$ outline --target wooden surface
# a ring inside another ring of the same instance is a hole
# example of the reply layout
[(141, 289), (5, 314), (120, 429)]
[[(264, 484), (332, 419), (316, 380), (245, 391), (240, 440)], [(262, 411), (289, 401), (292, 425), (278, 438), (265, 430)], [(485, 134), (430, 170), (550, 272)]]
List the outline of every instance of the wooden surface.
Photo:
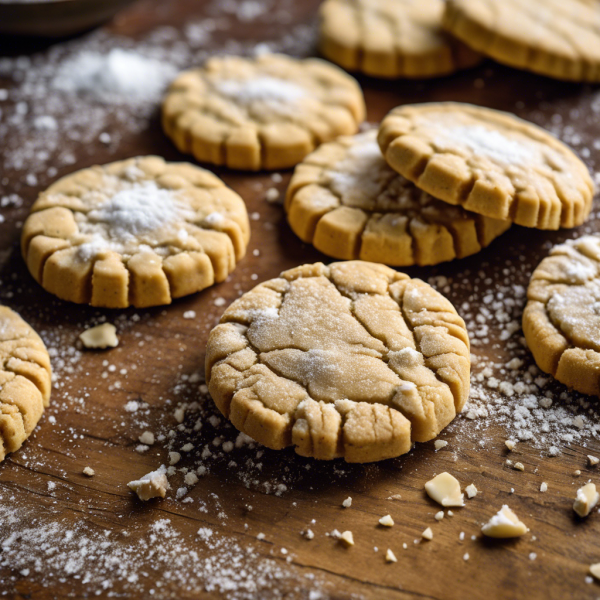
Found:
[[(459, 418), (442, 436), (450, 445), (436, 453), (432, 442), (419, 445), (405, 457), (367, 466), (324, 463), (298, 458), (292, 450), (277, 452), (244, 447), (210, 461), (210, 472), (189, 491), (190, 504), (173, 499), (183, 476), (173, 476), (169, 499), (142, 504), (127, 490), (126, 483), (168, 461), (163, 442), (142, 454), (133, 450), (142, 431), (166, 432), (177, 426), (172, 411), (179, 401), (198, 401), (204, 424), (200, 432), (180, 436), (198, 448), (176, 466), (197, 464), (199, 450), (219, 435), (233, 442), (237, 433), (222, 422), (214, 428), (207, 419), (216, 412), (194, 384), (176, 387), (182, 376), (202, 372), (207, 335), (223, 310), (214, 300), (223, 297), (227, 304), (250, 287), (298, 264), (328, 259), (298, 241), (287, 225), (281, 206), (264, 201), (265, 190), (273, 185), (268, 174), (219, 173), (246, 200), (250, 214), (256, 212), (248, 254), (227, 282), (163, 308), (116, 313), (62, 303), (44, 292), (28, 275), (17, 249), (20, 225), (38, 191), (52, 180), (41, 177), (38, 186), (19, 189), (26, 202), (24, 207), (5, 211), (6, 221), (0, 224), (0, 250), (14, 249), (0, 272), (0, 301), (18, 310), (59, 353), (53, 360), (60, 377), (50, 408), (25, 446), (0, 464), (0, 506), (13, 506), (18, 517), (29, 510), (43, 521), (81, 528), (93, 536), (109, 531), (118, 544), (141, 540), (149, 525), (165, 517), (201, 558), (216, 552), (195, 538), (198, 527), (210, 527), (226, 541), (255, 549), (254, 565), (270, 559), (281, 568), (282, 577), (260, 583), (255, 591), (207, 591), (201, 572), (165, 576), (166, 566), (140, 552), (140, 563), (148, 576), (133, 586), (114, 574), (108, 590), (48, 567), (22, 575), (22, 564), (0, 566), (0, 595), (17, 598), (108, 597), (109, 593), (130, 598), (310, 597), (394, 599), (597, 598), (600, 586), (585, 581), (589, 564), (600, 561), (600, 514), (578, 521), (570, 509), (576, 488), (590, 477), (598, 483), (596, 472), (586, 466), (585, 454), (600, 454), (600, 444), (561, 446), (562, 454), (553, 458), (532, 444), (520, 443), (512, 458), (525, 464), (525, 473), (504, 466), (507, 454), (503, 441), (512, 433), (502, 425)], [(591, 109), (593, 88), (560, 83), (486, 63), (478, 69), (430, 82), (384, 82), (361, 78), (371, 123), (380, 120), (391, 108), (402, 103), (441, 100), (465, 101), (511, 111), (545, 125), (559, 112), (589, 144), (600, 135), (600, 124)], [(426, 278), (441, 274), (458, 283), (446, 293), (458, 308), (469, 300), (472, 312), (481, 302), (482, 286), (473, 282), (482, 268), (493, 283), (505, 281), (506, 260), (513, 261), (514, 283), (525, 285), (534, 267), (553, 242), (573, 236), (574, 232), (544, 233), (515, 227), (484, 252), (471, 258), (429, 269), (408, 269), (409, 274)], [(205, 4), (188, 0), (143, 0), (106, 27), (114, 34), (140, 36), (159, 23), (182, 27), (190, 18), (201, 19)], [(112, 153), (98, 142), (82, 151), (72, 169), (152, 152), (173, 160), (183, 159), (162, 134), (155, 117), (149, 128), (136, 135), (127, 134)], [(424, 496), (423, 483), (445, 469), (465, 484), (475, 483), (481, 494), (438, 524), (432, 517), (440, 508)], [(119, 326), (120, 347), (107, 352), (84, 352), (70, 369), (61, 363), (83, 329), (103, 315)], [(532, 531), (517, 541), (493, 542), (481, 538), (479, 527), (507, 501)], [(236, 25), (231, 14), (230, 34), (249, 40), (281, 35), (285, 26), (262, 19)], [(499, 338), (502, 326), (491, 324), (489, 344), (472, 348), (475, 353), (504, 363), (512, 357)], [(317, 0), (290, 3), (290, 25), (314, 22)], [(352, 530), (357, 544), (348, 550), (324, 534), (335, 529)], [(3, 169), (1, 196), (12, 192), (24, 173)], [(131, 399), (148, 403), (148, 410), (128, 414), (123, 407)], [(378, 519), (389, 512), (397, 523), (391, 530), (376, 526)], [(428, 525), (435, 531), (432, 542), (413, 543)], [(382, 557), (392, 547), (399, 562), (388, 566)], [(15, 527), (0, 521), (0, 541)], [(316, 537), (308, 542), (299, 533), (309, 525)], [(97, 471), (92, 479), (80, 474), (86, 465)], [(586, 162), (592, 167), (599, 154), (593, 149)], [(198, 415), (188, 414), (184, 425), (192, 427)], [(277, 188), (284, 190), (290, 174), (285, 172)], [(299, 53), (315, 53), (308, 40)], [(277, 496), (272, 486), (283, 483), (287, 488)], [(340, 506), (347, 496), (354, 498), (350, 509)], [(184, 311), (195, 310), (196, 319), (183, 319)], [(548, 493), (539, 493), (540, 482), (548, 482)], [(578, 479), (571, 475), (576, 468), (584, 472)], [(61, 165), (58, 176), (70, 170)]]

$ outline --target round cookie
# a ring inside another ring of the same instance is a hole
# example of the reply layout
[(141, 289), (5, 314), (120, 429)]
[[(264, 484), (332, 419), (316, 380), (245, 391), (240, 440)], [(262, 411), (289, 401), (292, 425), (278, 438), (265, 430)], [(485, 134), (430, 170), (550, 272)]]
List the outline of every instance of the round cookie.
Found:
[(508, 220), (520, 225), (542, 229), (577, 226), (584, 222), (591, 209), (594, 186), (586, 166), (569, 148), (546, 131), (511, 114), (461, 103), (431, 103), (398, 107), (386, 116), (380, 127), (378, 142), (389, 165), (423, 190), (444, 201), (492, 218)]
[(596, 0), (448, 0), (443, 22), (446, 29), (475, 50), (510, 66), (529, 70), (547, 76), (566, 80), (600, 82), (600, 14)]
[(0, 305), (0, 463), (7, 454), (18, 450), (36, 426), (45, 408), (49, 403), (51, 388), (51, 369), (49, 355), (43, 342), (35, 332), (17, 313), (6, 307)]
[(384, 160), (377, 142), (377, 132), (373, 130), (363, 134), (341, 137), (320, 147), (297, 166), (288, 189), (285, 206), (292, 229), (304, 241), (312, 244), (319, 250), (332, 257), (342, 259), (359, 259), (396, 266), (431, 265), (476, 253), (509, 228), (512, 223), (481, 216), (437, 200), (394, 171)]
[(403, 77), (424, 78), (450, 74), (460, 69), (470, 67), (480, 62), (481, 56), (442, 30), (445, 0), (341, 0), (326, 0), (320, 8), (320, 48), (323, 55), (346, 69), (378, 77), (391, 78)]
[(354, 79), (333, 65), (317, 59), (297, 59), (281, 55), (267, 54), (254, 58), (232, 57), (217, 57), (209, 59), (204, 66), (180, 74), (170, 87), (163, 104), (162, 119), (164, 130), (181, 152), (192, 154), (197, 160), (241, 170), (280, 169), (295, 166), (319, 144), (345, 134), (354, 134), (366, 115), (362, 91)]
[(540, 369), (554, 376), (558, 381), (585, 394), (600, 396), (600, 235), (589, 235), (554, 247), (549, 256), (542, 261), (533, 273), (528, 290), (528, 302), (523, 315), (523, 329), (527, 343)]
[(319, 263), (301, 266), (282, 273), (280, 277), (260, 284), (230, 305), (209, 337), (206, 358), (207, 387), (219, 409), (240, 430), (271, 449), (280, 449), (292, 445), (300, 455), (327, 460), (342, 457), (349, 462), (368, 462), (394, 457), (409, 451), (414, 441), (424, 442), (437, 436), (462, 408), (468, 396), (470, 364), (469, 341), (465, 325), (449, 301), (425, 283), (382, 265), (357, 260), (326, 265)]
[(176, 298), (196, 292), (225, 279), (245, 253), (249, 237), (249, 220), (244, 202), (216, 176), (201, 168), (185, 163), (167, 163), (162, 158), (149, 156), (136, 158), (78, 171), (57, 181), (41, 194), (34, 204), (22, 232), (22, 252), (31, 274), (46, 290), (65, 300), (107, 308), (144, 307), (167, 304)]

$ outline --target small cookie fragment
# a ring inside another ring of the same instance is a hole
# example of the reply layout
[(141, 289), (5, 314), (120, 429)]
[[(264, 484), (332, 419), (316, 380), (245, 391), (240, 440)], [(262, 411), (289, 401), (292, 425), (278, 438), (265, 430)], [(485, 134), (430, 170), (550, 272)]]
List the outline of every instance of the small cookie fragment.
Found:
[(86, 466), (82, 471), (86, 476), (91, 477), (95, 475), (95, 470), (88, 466)]
[(449, 102), (406, 105), (394, 109), (382, 121), (378, 137), (379, 144), (386, 160), (391, 167), (426, 192), (448, 203), (462, 206), (466, 210), (495, 219), (506, 220), (528, 227), (551, 230), (576, 227), (585, 221), (591, 211), (594, 186), (586, 165), (565, 145), (545, 130), (511, 114), (467, 104)]
[(427, 527), (422, 533), (422, 538), (429, 541), (433, 539), (433, 532), (431, 528), (429, 527)]
[(373, 130), (350, 137), (342, 137), (321, 146), (297, 166), (287, 191), (285, 207), (291, 228), (301, 239), (329, 256), (340, 259), (358, 259), (386, 264), (392, 266), (432, 265), (477, 253), (510, 227), (510, 221), (492, 219), (473, 213), (434, 198), (394, 171), (386, 162), (377, 143), (377, 132)]
[(436, 452), (445, 447), (448, 445), (448, 442), (444, 440), (435, 440), (434, 444), (435, 450)]
[(425, 489), (430, 498), (437, 502), (444, 507), (461, 507), (465, 505), (464, 500), (464, 495), (461, 490), (460, 484), (456, 478), (447, 472), (439, 474), (425, 484)]
[(80, 334), (79, 338), (82, 342), (85, 348), (92, 349), (98, 349), (113, 348), (118, 346), (119, 341), (116, 332), (116, 327), (108, 322), (100, 325), (90, 328)]
[(589, 465), (592, 466), (596, 466), (599, 462), (600, 464), (600, 458), (597, 457), (592, 455), (587, 455)]
[(355, 545), (353, 535), (351, 531), (347, 530), (347, 531), (342, 532), (339, 537), (339, 540), (347, 547)]
[(600, 16), (596, 3), (577, 0), (448, 0), (443, 20), (444, 28), (475, 50), (507, 65), (563, 80), (600, 82)]
[(64, 300), (108, 308), (145, 307), (169, 304), (175, 299), (197, 292), (225, 279), (245, 253), (250, 233), (249, 221), (244, 201), (217, 177), (208, 171), (186, 163), (168, 163), (156, 156), (145, 156), (80, 170), (60, 179), (39, 195), (24, 225), (21, 237), (21, 250), (31, 274), (47, 291)]
[(465, 492), (466, 492), (469, 499), (473, 498), (477, 495), (478, 491), (478, 490), (474, 484), (470, 484), (465, 488)]
[(600, 563), (596, 563), (591, 565), (590, 564), (589, 570), (590, 574), (598, 580), (600, 580)]
[(231, 304), (209, 336), (206, 354), (206, 380), (215, 405), (238, 429), (269, 448), (280, 449), (293, 444), (298, 454), (326, 460), (342, 457), (349, 462), (370, 462), (398, 456), (409, 451), (413, 441), (427, 441), (435, 438), (463, 407), (469, 392), (470, 352), (465, 324), (449, 301), (428, 285), (382, 265), (361, 261), (336, 262), (326, 266), (321, 263), (304, 265), (282, 273), (281, 277), (262, 283)]
[(510, 451), (514, 450), (517, 444), (518, 443), (512, 440), (506, 440), (505, 443), (506, 448)]
[(548, 490), (548, 486), (546, 482), (542, 482), (540, 486), (540, 492), (544, 493)]
[(163, 498), (166, 496), (166, 492), (170, 489), (166, 474), (167, 470), (165, 465), (161, 465), (156, 471), (146, 474), (139, 480), (130, 481), (127, 485), (132, 491), (136, 493), (139, 499), (145, 501), (158, 497)]
[(379, 524), (386, 527), (391, 527), (394, 525), (394, 521), (390, 514), (384, 516), (379, 519)]
[(41, 338), (18, 314), (7, 307), (0, 306), (0, 463), (6, 455), (19, 449), (35, 428), (49, 402), (51, 389), (51, 368), (49, 354)]
[(482, 533), (488, 537), (497, 538), (507, 538), (518, 537), (528, 532), (529, 530), (524, 523), (522, 523), (513, 511), (507, 505), (503, 505), (500, 511), (489, 520), (481, 529)]
[(150, 431), (146, 431), (140, 435), (138, 439), (141, 444), (147, 445), (149, 446), (154, 444), (155, 438), (154, 434)]
[(460, 69), (470, 67), (480, 62), (481, 56), (442, 30), (442, 22), (445, 3), (441, 0), (420, 0), (416, 2), (409, 0), (327, 0), (320, 6), (320, 50), (324, 56), (348, 70), (359, 71), (375, 77), (392, 78), (402, 77), (419, 78), (435, 77), (452, 73)]
[(600, 331), (598, 324), (597, 304), (600, 291), (600, 235), (596, 234), (581, 237), (556, 246), (551, 251), (549, 256), (542, 260), (533, 273), (527, 292), (528, 302), (524, 311), (522, 324), (527, 343), (539, 368), (567, 386), (585, 394), (600, 396), (600, 379), (597, 374), (600, 367)]
[(345, 508), (347, 508), (351, 507), (352, 503), (352, 499), (353, 498), (349, 497), (342, 502), (342, 506)]
[(277, 54), (264, 54), (251, 58), (228, 56), (210, 58), (202, 67), (181, 73), (170, 86), (162, 106), (162, 122), (164, 130), (181, 152), (194, 155), (197, 160), (236, 169), (256, 171), (261, 169), (274, 170), (295, 166), (318, 145), (342, 135), (354, 134), (366, 115), (362, 91), (355, 80), (332, 64), (315, 58), (299, 59)]
[(573, 505), (573, 509), (577, 515), (583, 518), (588, 516), (592, 510), (598, 503), (600, 499), (600, 495), (597, 491), (595, 484), (590, 482), (577, 490), (576, 498)]
[(397, 562), (397, 559), (392, 550), (388, 548), (386, 552), (385, 558), (386, 562), (390, 563), (395, 562), (393, 563)]

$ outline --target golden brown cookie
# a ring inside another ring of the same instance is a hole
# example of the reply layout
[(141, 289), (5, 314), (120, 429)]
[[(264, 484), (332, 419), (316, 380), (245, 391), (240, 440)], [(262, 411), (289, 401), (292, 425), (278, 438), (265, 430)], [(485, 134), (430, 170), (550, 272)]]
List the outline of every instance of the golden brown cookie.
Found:
[(473, 66), (481, 61), (481, 56), (443, 30), (442, 23), (445, 1), (441, 0), (326, 0), (320, 7), (320, 49), (324, 56), (348, 70), (359, 71), (372, 76), (389, 78), (406, 77), (419, 78), (434, 77), (449, 74), (461, 69)]
[(345, 134), (354, 134), (366, 115), (362, 92), (356, 81), (333, 65), (317, 59), (297, 59), (281, 55), (267, 54), (255, 58), (229, 57), (210, 58), (203, 67), (181, 73), (170, 87), (163, 105), (162, 120), (164, 130), (181, 152), (192, 154), (197, 160), (236, 169), (249, 170), (289, 168), (297, 164), (319, 144)]
[(377, 143), (377, 132), (373, 130), (362, 134), (341, 137), (320, 147), (297, 166), (288, 189), (285, 205), (291, 228), (304, 241), (312, 244), (327, 255), (340, 259), (359, 259), (396, 266), (431, 265), (476, 253), (509, 228), (512, 223), (481, 216), (437, 200), (394, 171), (385, 161)]
[(22, 252), (31, 274), (46, 290), (65, 300), (109, 308), (142, 307), (169, 304), (173, 299), (196, 292), (225, 279), (245, 253), (249, 237), (249, 223), (245, 205), (241, 198), (212, 173), (187, 163), (166, 163), (162, 158), (149, 156), (136, 158), (82, 170), (60, 179), (39, 196), (24, 226), (22, 236)]
[(600, 82), (600, 11), (596, 0), (448, 0), (443, 21), (446, 29), (475, 50), (510, 66), (530, 70), (547, 76), (566, 80)]
[(209, 337), (206, 358), (206, 376), (210, 392), (220, 411), (240, 430), (270, 448), (279, 449), (293, 445), (299, 454), (325, 460), (342, 457), (349, 462), (369, 462), (397, 456), (409, 451), (414, 441), (424, 442), (437, 436), (462, 408), (468, 396), (470, 363), (469, 341), (464, 323), (449, 301), (425, 283), (382, 265), (357, 260), (326, 265), (319, 263), (300, 266), (254, 288), (230, 305)]
[(467, 210), (493, 218), (511, 221), (520, 225), (542, 229), (577, 226), (584, 222), (591, 210), (594, 187), (587, 168), (568, 147), (546, 131), (511, 114), (461, 103), (432, 103), (402, 106), (394, 109), (382, 122), (377, 140), (389, 165), (423, 190), (450, 204), (462, 205)]
[(0, 305), (0, 462), (4, 459), (6, 454), (18, 450), (36, 426), (45, 408), (49, 403), (51, 388), (51, 369), (49, 355), (43, 342), (35, 332), (17, 313), (6, 307)]
[(600, 235), (589, 235), (554, 247), (549, 256), (543, 260), (533, 273), (528, 290), (528, 301), (523, 317), (523, 330), (529, 347), (540, 369), (554, 376), (558, 381), (585, 394), (600, 396)]

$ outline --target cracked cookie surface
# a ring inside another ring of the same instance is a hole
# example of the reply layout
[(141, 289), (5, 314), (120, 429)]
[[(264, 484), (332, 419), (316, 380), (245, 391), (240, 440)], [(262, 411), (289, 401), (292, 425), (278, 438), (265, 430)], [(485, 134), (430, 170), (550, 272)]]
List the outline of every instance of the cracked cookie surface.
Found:
[(22, 252), (32, 276), (48, 291), (65, 300), (109, 308), (142, 307), (169, 304), (173, 299), (196, 292), (225, 279), (245, 253), (249, 237), (249, 221), (244, 201), (217, 177), (208, 171), (186, 163), (167, 163), (162, 158), (150, 156), (136, 158), (82, 170), (58, 180), (39, 196), (32, 208), (22, 232)]
[(566, 80), (600, 82), (600, 13), (596, 3), (577, 0), (448, 0), (444, 20), (444, 27), (475, 50), (513, 67), (530, 70), (547, 76)]
[(207, 384), (217, 407), (237, 428), (266, 446), (277, 450), (292, 445), (300, 455), (329, 460), (342, 456), (347, 462), (369, 462), (398, 456), (409, 451), (413, 442), (433, 439), (461, 410), (468, 396), (470, 364), (468, 336), (463, 322), (450, 302), (427, 284), (379, 264), (360, 261), (305, 265), (282, 273), (280, 277), (261, 284), (232, 303), (208, 338), (206, 360)]
[(162, 114), (163, 129), (181, 151), (193, 155), (197, 160), (241, 170), (277, 169), (293, 167), (318, 145), (342, 135), (355, 133), (366, 114), (361, 88), (354, 79), (330, 63), (317, 59), (297, 59), (281, 55), (267, 54), (255, 58), (217, 57), (209, 59), (204, 66), (180, 74), (172, 84), (164, 100)]
[(523, 317), (523, 330), (529, 347), (539, 367), (569, 387), (586, 394), (600, 396), (600, 235), (589, 235), (554, 247), (549, 256), (544, 259), (534, 271), (527, 293), (528, 301)]
[(18, 450), (34, 429), (49, 403), (51, 388), (51, 369), (49, 355), (43, 342), (37, 334), (17, 313), (6, 307), (0, 305), (0, 462), (9, 453)]
[(431, 265), (474, 254), (510, 227), (511, 223), (478, 215), (434, 198), (394, 171), (386, 162), (377, 143), (377, 132), (373, 130), (356, 136), (345, 136), (321, 146), (297, 166), (289, 186), (286, 199), (286, 210), (292, 230), (304, 241), (312, 244), (322, 252), (337, 259), (360, 259), (394, 266)]
[(389, 165), (420, 188), (445, 202), (461, 205), (467, 210), (493, 218), (511, 221), (520, 225), (542, 229), (572, 228), (583, 223), (591, 210), (594, 186), (586, 166), (569, 148), (546, 131), (511, 114), (461, 103), (433, 103), (398, 107), (383, 119), (377, 140)]
[(443, 30), (442, 23), (445, 0), (325, 0), (320, 9), (320, 48), (324, 56), (350, 71), (360, 71), (372, 76), (388, 78), (406, 77), (419, 78), (434, 77), (452, 73), (460, 69), (470, 67), (480, 62), (481, 56)]

